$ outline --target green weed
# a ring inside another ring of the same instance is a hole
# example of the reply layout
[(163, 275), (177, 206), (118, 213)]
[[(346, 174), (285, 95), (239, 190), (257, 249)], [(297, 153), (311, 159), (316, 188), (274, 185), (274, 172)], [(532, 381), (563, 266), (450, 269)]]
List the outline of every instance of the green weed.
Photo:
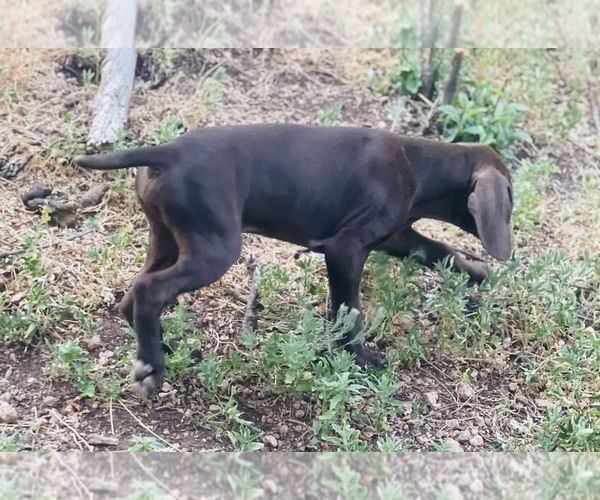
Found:
[(340, 125), (340, 117), (342, 109), (342, 105), (338, 104), (335, 104), (326, 109), (319, 109), (317, 112), (317, 124), (321, 126), (336, 126)]
[(439, 115), (438, 120), (443, 126), (443, 139), (448, 142), (477, 142), (489, 145), (508, 157), (513, 156), (509, 148), (517, 141), (531, 142), (531, 137), (523, 131), (525, 105), (513, 102), (508, 102), (502, 90), (492, 86), (468, 81), (466, 90), (458, 92), (453, 105), (445, 105), (438, 108)]
[(131, 439), (132, 445), (128, 449), (128, 451), (133, 452), (153, 452), (162, 451), (166, 450), (166, 446), (160, 441), (156, 437), (150, 436), (141, 436), (133, 435)]
[(79, 340), (67, 340), (69, 341), (58, 343), (48, 343), (51, 353), (49, 362), (44, 368), (44, 372), (53, 379), (72, 382), (79, 392), (88, 397), (93, 397), (96, 393), (96, 381), (94, 375), (97, 366), (88, 359), (86, 351), (79, 344)]

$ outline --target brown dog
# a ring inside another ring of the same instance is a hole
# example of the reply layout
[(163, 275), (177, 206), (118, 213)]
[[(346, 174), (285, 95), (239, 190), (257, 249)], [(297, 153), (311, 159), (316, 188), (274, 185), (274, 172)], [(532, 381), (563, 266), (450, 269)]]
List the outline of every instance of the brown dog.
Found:
[[(75, 162), (85, 168), (100, 169), (139, 167), (136, 180), (136, 190), (150, 226), (150, 241), (146, 265), (119, 307), (138, 335), (138, 356), (132, 372), (135, 392), (148, 397), (159, 385), (164, 369), (164, 355), (161, 345), (162, 333), (159, 318), (164, 307), (178, 295), (216, 282), (240, 256), (242, 232), (253, 232), (300, 245), (325, 255), (334, 315), (342, 304), (360, 310), (359, 290), (364, 262), (372, 250), (382, 250), (396, 256), (405, 256), (420, 248), (425, 255), (424, 264), (429, 266), (449, 255), (454, 256), (454, 267), (479, 283), (485, 276), (485, 264), (468, 261), (447, 245), (425, 238), (410, 227), (417, 219), (430, 218), (449, 222), (480, 238), (489, 255), (504, 261), (511, 255), (510, 219), (512, 211), (512, 191), (509, 173), (499, 156), (488, 146), (445, 143), (405, 137), (366, 128), (319, 127), (290, 125), (248, 125), (194, 130), (161, 146), (76, 158)], [(344, 335), (343, 343), (361, 365), (381, 366), (380, 357), (353, 341), (361, 326), (360, 316), (353, 328)]]

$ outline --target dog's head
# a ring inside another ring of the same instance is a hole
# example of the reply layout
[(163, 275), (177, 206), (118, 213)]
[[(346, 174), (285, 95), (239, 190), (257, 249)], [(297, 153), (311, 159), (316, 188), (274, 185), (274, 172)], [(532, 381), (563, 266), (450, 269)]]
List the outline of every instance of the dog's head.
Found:
[(499, 260), (509, 260), (512, 250), (510, 223), (513, 205), (513, 195), (510, 174), (499, 155), (491, 147), (479, 145), (468, 148), (469, 162), (474, 166), (471, 177), (466, 209), (470, 220), (466, 229), (479, 237), (484, 247), (491, 256)]

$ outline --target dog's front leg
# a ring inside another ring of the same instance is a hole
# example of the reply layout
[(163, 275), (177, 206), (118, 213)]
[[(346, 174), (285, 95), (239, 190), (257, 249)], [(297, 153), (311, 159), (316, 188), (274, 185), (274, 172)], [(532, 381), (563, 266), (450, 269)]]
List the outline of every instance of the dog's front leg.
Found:
[(454, 257), (454, 261), (453, 268), (459, 272), (465, 272), (470, 276), (472, 284), (481, 283), (486, 275), (487, 263), (480, 261), (470, 261), (464, 258), (457, 250), (446, 244), (427, 238), (411, 228), (408, 228), (395, 234), (376, 248), (376, 250), (384, 251), (393, 256), (400, 257), (407, 257), (413, 252), (421, 251), (423, 255), (421, 260), (422, 264), (430, 268), (434, 268), (436, 263), (442, 260), (450, 255)]
[(362, 248), (356, 249), (349, 245), (338, 244), (333, 247), (329, 247), (324, 250), (330, 289), (331, 315), (335, 320), (341, 305), (345, 304), (350, 309), (357, 309), (359, 314), (352, 329), (344, 334), (342, 341), (344, 348), (351, 353), (355, 354), (356, 363), (361, 367), (370, 366), (376, 369), (382, 369), (383, 365), (379, 354), (371, 351), (355, 341), (356, 337), (362, 327), (362, 314), (359, 293), (364, 264), (369, 252)]

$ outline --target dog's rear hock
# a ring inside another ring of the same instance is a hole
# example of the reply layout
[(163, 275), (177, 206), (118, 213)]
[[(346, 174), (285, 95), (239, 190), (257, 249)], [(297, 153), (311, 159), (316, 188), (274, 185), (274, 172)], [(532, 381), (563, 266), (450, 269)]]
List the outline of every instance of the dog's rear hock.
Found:
[(193, 291), (209, 285), (221, 278), (241, 254), (241, 235), (217, 243), (213, 237), (208, 245), (206, 238), (195, 235), (189, 235), (184, 238), (175, 234), (180, 251), (178, 261), (168, 268), (146, 273), (138, 278), (132, 288), (133, 306), (133, 324), (138, 337), (138, 348), (137, 359), (132, 372), (133, 383), (132, 390), (142, 397), (149, 397), (155, 390), (162, 377), (164, 369), (164, 353), (161, 343), (162, 338), (160, 316), (163, 309), (181, 293)]

